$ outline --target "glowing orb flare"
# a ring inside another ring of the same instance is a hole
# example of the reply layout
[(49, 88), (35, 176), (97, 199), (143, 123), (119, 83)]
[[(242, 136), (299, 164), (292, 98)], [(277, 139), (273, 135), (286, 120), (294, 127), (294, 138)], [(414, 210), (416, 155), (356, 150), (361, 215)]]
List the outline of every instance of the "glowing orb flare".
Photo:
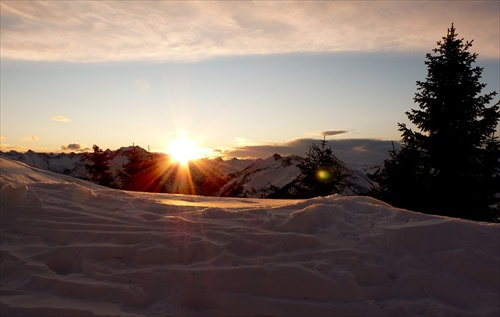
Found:
[(323, 183), (329, 183), (333, 180), (333, 176), (330, 171), (327, 170), (322, 168), (320, 168), (316, 171), (315, 175), (317, 180)]

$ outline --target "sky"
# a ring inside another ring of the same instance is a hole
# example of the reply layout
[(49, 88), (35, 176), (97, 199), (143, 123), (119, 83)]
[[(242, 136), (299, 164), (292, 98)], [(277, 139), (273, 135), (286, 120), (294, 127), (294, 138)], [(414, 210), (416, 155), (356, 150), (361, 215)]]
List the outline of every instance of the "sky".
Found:
[(169, 143), (182, 134), (207, 150), (206, 154), (225, 157), (265, 157), (275, 150), (282, 155), (303, 154), (310, 142), (325, 137), (339, 149), (373, 156), (386, 153), (391, 140), (398, 141), (401, 137), (396, 123), (409, 123), (404, 111), (419, 108), (413, 101), (418, 82), (426, 78), (425, 54), (431, 52), (453, 22), (459, 37), (473, 41), (472, 51), (479, 54), (476, 65), (484, 68), (482, 82), (487, 85), (482, 94), (500, 90), (500, 3), (496, 1), (241, 1), (204, 2), (158, 1), (123, 2), (89, 1), (1, 1), (1, 129), (1, 150), (53, 152), (86, 151), (93, 145), (113, 149), (134, 144), (155, 151), (167, 151)]

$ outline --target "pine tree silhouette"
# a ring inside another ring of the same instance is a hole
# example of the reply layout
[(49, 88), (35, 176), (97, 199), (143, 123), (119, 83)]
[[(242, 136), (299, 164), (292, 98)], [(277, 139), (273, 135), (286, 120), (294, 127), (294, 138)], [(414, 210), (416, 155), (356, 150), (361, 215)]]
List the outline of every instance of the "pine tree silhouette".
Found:
[(342, 188), (343, 170), (338, 160), (333, 154), (331, 147), (326, 147), (327, 142), (324, 137), (320, 145), (313, 144), (310, 148), (305, 158), (298, 166), (300, 169), (300, 173), (297, 180), (298, 181), (299, 189), (297, 190), (298, 196), (305, 197), (324, 196), (340, 192)]
[(87, 171), (90, 175), (90, 180), (95, 183), (103, 186), (112, 187), (116, 187), (114, 179), (110, 171), (109, 162), (110, 158), (105, 151), (104, 153), (98, 146), (94, 144), (92, 153), (86, 153), (85, 158), (91, 163), (87, 163), (84, 165)]
[(473, 67), (478, 54), (468, 52), (473, 43), (458, 38), (453, 23), (447, 34), (433, 51), (434, 55), (430, 53), (426, 54), (428, 73), (425, 81), (417, 81), (417, 91), (414, 100), (420, 109), (406, 112), (407, 117), (420, 131), (415, 131), (399, 122), (399, 130), (402, 134), (403, 143), (401, 151), (391, 153), (391, 159), (385, 162), (381, 179), (382, 197), (397, 206), (425, 212), (479, 220), (491, 220), (498, 217), (498, 200), (494, 194), (499, 193), (500, 145), (494, 134), (500, 118), (499, 103), (487, 108), (497, 92), (480, 95), (481, 91), (486, 85), (480, 82), (483, 67)]

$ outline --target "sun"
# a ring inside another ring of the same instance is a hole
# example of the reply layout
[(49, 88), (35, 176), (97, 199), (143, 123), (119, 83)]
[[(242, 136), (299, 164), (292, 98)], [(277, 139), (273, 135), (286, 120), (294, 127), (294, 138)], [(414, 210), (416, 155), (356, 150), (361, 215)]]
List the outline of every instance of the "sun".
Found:
[(196, 143), (187, 139), (186, 137), (181, 135), (178, 139), (169, 143), (168, 148), (168, 153), (173, 161), (179, 163), (183, 165), (188, 165), (189, 161), (199, 159), (203, 156), (202, 150), (198, 147)]

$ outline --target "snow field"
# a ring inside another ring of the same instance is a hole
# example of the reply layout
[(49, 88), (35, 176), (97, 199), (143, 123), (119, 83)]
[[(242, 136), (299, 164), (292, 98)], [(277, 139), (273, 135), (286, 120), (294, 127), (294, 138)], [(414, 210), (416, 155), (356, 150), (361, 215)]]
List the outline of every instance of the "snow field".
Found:
[(1, 184), (1, 315), (76, 316), (246, 316), (250, 315), (283, 316), (394, 316), (409, 315), (498, 316), (500, 309), (500, 225), (426, 215), (396, 208), (369, 197), (330, 196), (304, 200), (267, 200), (155, 194), (112, 190), (69, 177), (31, 168), (21, 163), (0, 158)]

